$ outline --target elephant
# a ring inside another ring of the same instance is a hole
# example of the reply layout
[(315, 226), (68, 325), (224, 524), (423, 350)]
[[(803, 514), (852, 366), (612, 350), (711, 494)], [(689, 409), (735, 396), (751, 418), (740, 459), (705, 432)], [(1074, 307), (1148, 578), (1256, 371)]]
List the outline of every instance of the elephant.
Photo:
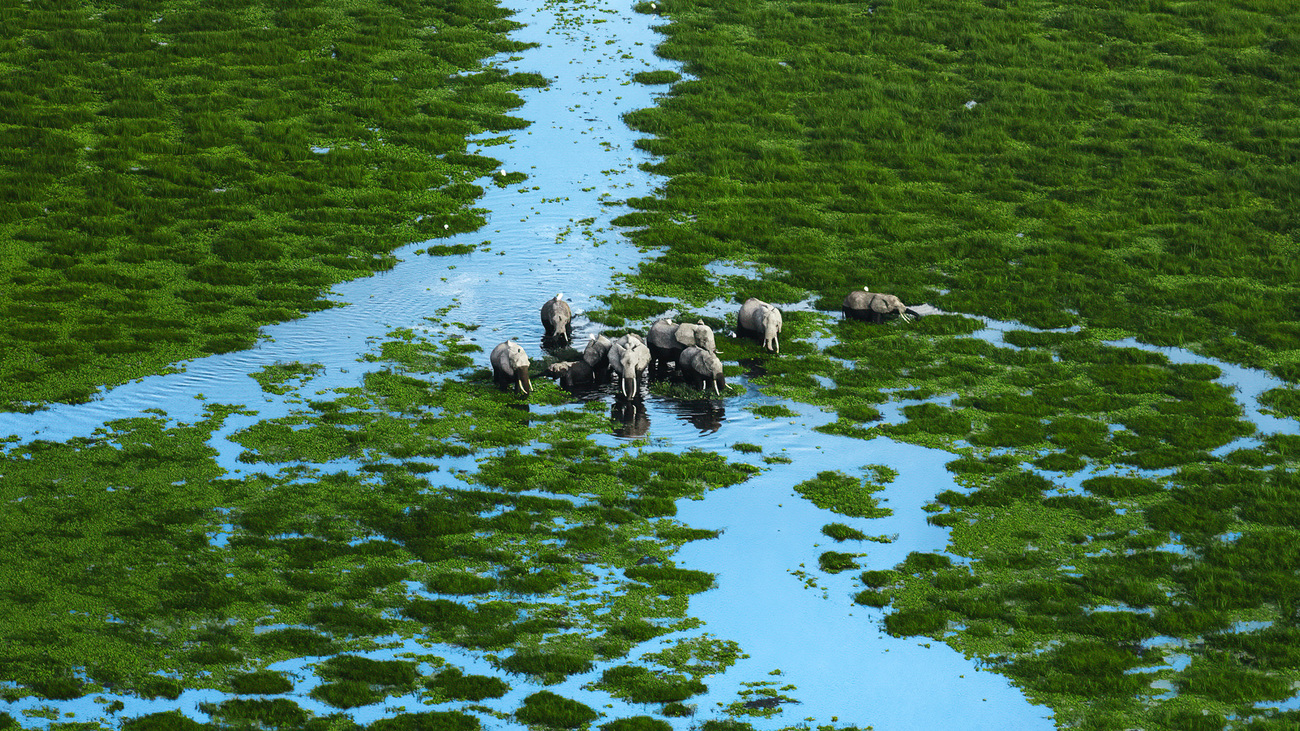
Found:
[(697, 346), (692, 345), (684, 349), (678, 357), (678, 364), (687, 382), (693, 385), (698, 384), (701, 389), (707, 391), (711, 385), (714, 393), (720, 395), (720, 389), (726, 387), (722, 364), (716, 354)]
[(555, 297), (545, 302), (541, 307), (540, 316), (544, 329), (544, 340), (552, 339), (564, 342), (569, 342), (569, 332), (572, 314), (570, 306), (562, 298), (564, 293), (558, 293)]
[(570, 390), (578, 386), (596, 383), (597, 377), (594, 369), (583, 360), (571, 362), (569, 366), (560, 376), (560, 386)]
[(608, 364), (607, 355), (612, 343), (610, 339), (602, 335), (592, 335), (582, 355), (582, 361), (592, 369), (594, 378), (598, 383), (608, 378)]
[(612, 373), (620, 379), (620, 394), (629, 400), (637, 396), (637, 380), (649, 366), (651, 361), (651, 353), (639, 335), (629, 333), (613, 341), (606, 356)]
[(612, 342), (608, 337), (592, 335), (580, 360), (569, 362), (564, 366), (564, 370), (560, 375), (560, 383), (562, 387), (569, 389), (581, 385), (597, 383), (607, 380), (608, 374), (608, 359), (607, 355)]
[(681, 352), (688, 346), (696, 346), (708, 351), (716, 353), (714, 333), (702, 320), (695, 324), (674, 322), (670, 319), (661, 319), (654, 322), (647, 335), (646, 340), (653, 360), (661, 363), (676, 362)]
[(851, 291), (845, 298), (842, 307), (842, 316), (879, 323), (883, 322), (886, 316), (892, 313), (901, 316), (905, 321), (910, 319), (906, 313), (907, 307), (894, 295), (870, 292), (866, 286), (862, 290)]
[(772, 352), (779, 353), (780, 347), (778, 335), (782, 331), (783, 319), (781, 311), (776, 307), (755, 298), (749, 298), (743, 304), (738, 314), (738, 330), (751, 333), (755, 333), (761, 336), (763, 347)]
[(497, 345), (490, 354), (490, 360), (493, 370), (493, 380), (504, 391), (512, 381), (516, 390), (526, 395), (532, 392), (528, 371), (529, 367), (529, 360), (521, 346), (513, 341), (506, 341)]

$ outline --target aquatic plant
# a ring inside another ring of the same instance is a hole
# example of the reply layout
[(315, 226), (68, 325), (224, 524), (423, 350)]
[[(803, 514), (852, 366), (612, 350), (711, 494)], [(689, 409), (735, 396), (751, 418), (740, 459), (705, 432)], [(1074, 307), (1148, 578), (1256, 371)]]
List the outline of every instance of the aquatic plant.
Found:
[(879, 507), (876, 500), (871, 496), (871, 492), (882, 488), (865, 480), (854, 478), (837, 471), (822, 471), (814, 478), (795, 485), (796, 491), (819, 507), (841, 514), (856, 517), (879, 517), (891, 514), (890, 509)]
[(822, 527), (821, 532), (825, 535), (832, 538), (838, 542), (849, 540), (867, 540), (867, 535), (861, 531), (846, 525), (839, 523), (831, 523)]
[(690, 697), (707, 692), (707, 686), (696, 678), (678, 674), (664, 673), (657, 673), (643, 667), (622, 665), (610, 668), (604, 671), (598, 686), (621, 698), (637, 703), (667, 703), (680, 702)]
[(859, 568), (855, 559), (862, 554), (855, 554), (831, 551), (821, 553), (818, 559), (818, 564), (821, 569), (828, 573), (838, 573), (844, 571)]

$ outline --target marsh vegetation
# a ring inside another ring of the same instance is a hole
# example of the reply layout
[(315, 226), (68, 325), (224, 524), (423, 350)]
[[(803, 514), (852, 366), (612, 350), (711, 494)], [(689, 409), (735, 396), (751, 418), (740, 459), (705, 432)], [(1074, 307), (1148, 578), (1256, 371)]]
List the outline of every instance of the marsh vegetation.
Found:
[[(914, 551), (892, 568), (872, 565), (868, 521), (891, 514), (884, 500), (897, 473), (884, 464), (823, 472), (789, 487), (825, 512), (817, 524), (839, 549), (818, 552), (823, 575), (858, 576), (850, 598), (865, 610), (861, 632), (933, 637), (1008, 678), (1066, 728), (1284, 729), (1296, 725), (1300, 436), (1295, 435), (1300, 357), (1296, 224), (1297, 17), (1282, 6), (1203, 4), (795, 3), (669, 0), (637, 6), (663, 23), (662, 54), (686, 66), (636, 74), (667, 91), (656, 106), (624, 115), (666, 179), (657, 194), (631, 197), (619, 224), (651, 256), (586, 313), (589, 323), (641, 330), (671, 309), (729, 332), (737, 303), (752, 296), (788, 307), (779, 357), (744, 338), (727, 341), (728, 399), (757, 387), (768, 401), (746, 405), (746, 418), (792, 421), (794, 400), (835, 414), (819, 431), (856, 440), (888, 439), (943, 449), (960, 488), (935, 493), (924, 520), (951, 531), (946, 552)], [(732, 641), (676, 635), (695, 626), (688, 601), (716, 585), (714, 574), (674, 564), (678, 547), (718, 536), (718, 526), (680, 523), (675, 504), (786, 466), (792, 458), (732, 437), (727, 454), (610, 441), (607, 414), (538, 379), (527, 404), (492, 388), (483, 350), (442, 317), (375, 342), (354, 386), (317, 390), (321, 364), (286, 361), (252, 375), (268, 395), (293, 397), (288, 414), (266, 417), (220, 402), (189, 423), (143, 412), (68, 441), (11, 438), (0, 457), (2, 678), (5, 702), (106, 697), (173, 700), (196, 688), (232, 695), (200, 706), (202, 721), (171, 710), (118, 718), (108, 705), (85, 728), (361, 728), (345, 710), (413, 699), (453, 710), (388, 713), (369, 729), (478, 728), (489, 718), (552, 728), (679, 729), (694, 711), (688, 702), (743, 652)], [(184, 358), (250, 347), (260, 326), (331, 306), (329, 286), (394, 266), (397, 246), (479, 229), (481, 179), (498, 161), (467, 151), (467, 136), (522, 129), (517, 91), (547, 79), (480, 65), (491, 53), (521, 51), (506, 11), (490, 3), (205, 8), (166, 1), (120, 8), (32, 7), (0, 23), (0, 62), (14, 68), (0, 110), (0, 281), (4, 281), (0, 403), (11, 411), (76, 401)], [(948, 313), (881, 325), (837, 318), (843, 294), (866, 283)], [(1280, 381), (1258, 401), (1292, 429), (1261, 433), (1210, 357), (1267, 371)], [(606, 696), (654, 708), (615, 719), (565, 695), (536, 689), (503, 712), (480, 704), (587, 674)], [(213, 442), (234, 421), (244, 474), (222, 469)], [(426, 254), (486, 256), (474, 243), (425, 243)], [(765, 701), (795, 691), (755, 683), (744, 697)], [(21, 711), (27, 725), (59, 718), (54, 706)], [(281, 662), (318, 681), (300, 696)], [(717, 262), (759, 265), (751, 274), (711, 274)], [(752, 727), (730, 717), (700, 720), (703, 729)], [(1156, 346), (1178, 346), (1203, 357), (1190, 363)], [(636, 648), (670, 634), (658, 653)], [(460, 651), (488, 664), (472, 672)]]

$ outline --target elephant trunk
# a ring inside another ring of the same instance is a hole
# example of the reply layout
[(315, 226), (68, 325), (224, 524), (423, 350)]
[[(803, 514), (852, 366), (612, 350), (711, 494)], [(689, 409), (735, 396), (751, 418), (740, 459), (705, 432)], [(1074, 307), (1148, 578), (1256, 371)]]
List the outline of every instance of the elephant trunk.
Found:
[(763, 344), (764, 348), (770, 351), (779, 353), (779, 347), (778, 330), (775, 323), (769, 323), (765, 329)]
[(635, 371), (621, 378), (620, 390), (625, 397), (629, 399), (635, 398), (637, 389), (637, 381)]
[(531, 384), (528, 371), (522, 369), (517, 371), (516, 378), (516, 388), (522, 393), (526, 395), (531, 393)]

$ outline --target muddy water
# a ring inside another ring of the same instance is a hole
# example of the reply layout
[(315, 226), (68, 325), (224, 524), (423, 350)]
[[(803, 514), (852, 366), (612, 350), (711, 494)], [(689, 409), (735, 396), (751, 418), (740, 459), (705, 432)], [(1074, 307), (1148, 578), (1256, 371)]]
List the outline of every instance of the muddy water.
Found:
[[(516, 336), (535, 355), (542, 333), (536, 310), (558, 291), (574, 304), (578, 340), (596, 329), (580, 315), (610, 286), (611, 275), (632, 269), (641, 257), (608, 223), (624, 198), (651, 194), (660, 181), (637, 168), (645, 160), (618, 115), (650, 104), (665, 87), (646, 87), (629, 81), (636, 71), (671, 67), (651, 53), (659, 38), (650, 28), (654, 18), (636, 14), (619, 1), (570, 4), (509, 0), (527, 26), (515, 37), (542, 45), (498, 64), (512, 70), (541, 72), (553, 81), (548, 89), (524, 91), (526, 105), (515, 113), (536, 122), (527, 130), (477, 139), (481, 152), (503, 161), (502, 171), (527, 173), (524, 183), (500, 187), (484, 179), (489, 222), (481, 231), (437, 242), (477, 244), (475, 254), (445, 258), (416, 254), (424, 245), (405, 246), (393, 271), (338, 286), (333, 298), (348, 305), (263, 330), (268, 338), (255, 349), (191, 361), (181, 372), (122, 385), (91, 404), (54, 407), (34, 415), (0, 414), (0, 433), (56, 440), (88, 435), (106, 421), (160, 408), (177, 421), (195, 421), (207, 402), (244, 404), (258, 416), (233, 416), (213, 440), (221, 465), (235, 474), (252, 469), (234, 459), (242, 449), (223, 437), (258, 420), (285, 415), (294, 407), (288, 398), (265, 394), (247, 374), (277, 362), (306, 361), (326, 366), (309, 390), (355, 386), (370, 365), (357, 360), (395, 327), (426, 328), (426, 317), (451, 306), (445, 320), (479, 327), (464, 334), (484, 347), (480, 366), (494, 343)], [(684, 403), (652, 396), (606, 442), (640, 439), (651, 449), (710, 449), (739, 460), (730, 445), (744, 441), (792, 458), (736, 488), (711, 492), (702, 501), (682, 501), (680, 518), (697, 527), (726, 529), (721, 539), (694, 543), (681, 552), (678, 565), (717, 573), (718, 589), (692, 598), (692, 613), (707, 623), (700, 632), (739, 642), (750, 657), (723, 675), (708, 678), (709, 693), (695, 699), (698, 717), (672, 721), (679, 730), (717, 714), (718, 705), (736, 701), (743, 682), (770, 681), (796, 687), (782, 693), (798, 700), (771, 719), (748, 719), (760, 728), (780, 728), (808, 719), (882, 729), (1051, 728), (1045, 709), (1031, 705), (1001, 676), (985, 673), (945, 645), (888, 637), (879, 630), (881, 611), (852, 604), (855, 571), (832, 576), (816, 570), (817, 556), (826, 549), (860, 551), (862, 568), (889, 568), (913, 551), (942, 551), (948, 532), (926, 524), (921, 506), (953, 483), (943, 466), (951, 454), (882, 440), (863, 442), (811, 432), (829, 418), (816, 409), (787, 403), (801, 415), (791, 419), (756, 419), (744, 407), (776, 402), (738, 379), (748, 392), (719, 404)], [(790, 487), (824, 469), (855, 473), (864, 464), (885, 464), (900, 474), (882, 495), (893, 516), (874, 520), (844, 519), (796, 497)], [(551, 689), (606, 711), (611, 718), (652, 712), (651, 708), (631, 707), (580, 686), (599, 677), (601, 668)], [(125, 698), (123, 718), (176, 707), (202, 720), (195, 704), (227, 697), (213, 691), (190, 691), (174, 702)], [(846, 522), (870, 535), (898, 535), (892, 542), (833, 547), (819, 531), (827, 522)], [(293, 699), (318, 714), (332, 711), (304, 695), (316, 683), (309, 667), (316, 657), (275, 666), (302, 678)], [(82, 720), (99, 716), (98, 705), (86, 699), (64, 703), (0, 704), (16, 717), (23, 708), (51, 705)], [(429, 650), (472, 672), (494, 672), (480, 657), (440, 645)], [(513, 692), (487, 705), (509, 713), (534, 687), (512, 678)], [(419, 703), (397, 698), (352, 713), (362, 723), (390, 714), (388, 708)], [(423, 648), (413, 645), (370, 655), (383, 659)], [(656, 639), (631, 656), (659, 648)], [(23, 724), (37, 728), (46, 722), (28, 717)]]

